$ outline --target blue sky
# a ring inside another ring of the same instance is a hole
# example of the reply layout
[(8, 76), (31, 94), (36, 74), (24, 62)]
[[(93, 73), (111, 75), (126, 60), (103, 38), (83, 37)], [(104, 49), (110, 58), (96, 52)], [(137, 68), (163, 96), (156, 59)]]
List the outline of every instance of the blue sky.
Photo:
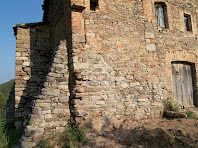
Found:
[(1, 2), (0, 9), (0, 84), (10, 80), (10, 79), (14, 79), (15, 73), (15, 54), (16, 40), (14, 35), (12, 26), (18, 24), (25, 23), (38, 22), (42, 21), (42, 17), (43, 13), (41, 5), (43, 4), (43, 0), (5, 0)]

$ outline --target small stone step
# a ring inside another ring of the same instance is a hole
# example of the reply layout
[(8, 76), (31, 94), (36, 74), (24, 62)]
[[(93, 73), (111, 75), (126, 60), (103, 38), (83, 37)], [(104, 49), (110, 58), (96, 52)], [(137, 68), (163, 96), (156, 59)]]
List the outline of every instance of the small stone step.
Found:
[(173, 118), (187, 118), (187, 115), (185, 113), (181, 113), (170, 111), (164, 111), (163, 115), (164, 117)]

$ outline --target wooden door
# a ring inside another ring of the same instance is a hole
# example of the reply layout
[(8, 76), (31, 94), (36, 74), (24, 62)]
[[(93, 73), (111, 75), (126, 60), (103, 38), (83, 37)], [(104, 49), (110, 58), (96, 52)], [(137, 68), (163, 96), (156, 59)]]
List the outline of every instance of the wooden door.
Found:
[(172, 69), (173, 87), (173, 100), (182, 106), (187, 107), (193, 107), (194, 98), (193, 83), (192, 65), (187, 63), (175, 62), (173, 63), (172, 64)]

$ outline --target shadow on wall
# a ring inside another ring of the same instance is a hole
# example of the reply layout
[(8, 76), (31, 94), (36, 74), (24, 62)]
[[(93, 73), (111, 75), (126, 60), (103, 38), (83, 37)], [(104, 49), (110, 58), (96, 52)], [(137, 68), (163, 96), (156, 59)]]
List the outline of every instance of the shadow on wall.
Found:
[[(49, 44), (48, 29), (46, 25), (43, 25), (39, 26), (30, 26), (30, 44), (29, 42), (30, 50), (25, 47), (22, 49), (25, 50), (21, 53), (23, 57), (27, 57), (30, 59), (30, 63), (25, 64), (25, 61), (21, 64), (22, 68), (22, 73), (18, 75), (16, 75), (15, 80), (15, 96), (16, 101), (15, 112), (15, 125), (17, 128), (25, 124), (26, 120), (28, 117), (31, 111), (32, 101), (36, 99), (35, 98), (40, 92), (50, 67), (50, 61), (52, 53)], [(20, 102), (16, 102), (19, 98), (16, 97), (20, 97), (21, 94)]]

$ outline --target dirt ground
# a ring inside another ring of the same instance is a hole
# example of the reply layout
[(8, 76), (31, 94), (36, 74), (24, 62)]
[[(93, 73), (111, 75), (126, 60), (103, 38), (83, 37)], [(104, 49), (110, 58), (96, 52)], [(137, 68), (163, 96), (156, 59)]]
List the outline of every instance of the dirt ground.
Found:
[(128, 121), (124, 122), (121, 126), (116, 128), (114, 127), (110, 128), (108, 127), (103, 129), (102, 132), (97, 132), (92, 129), (87, 134), (88, 138), (89, 138), (88, 142), (81, 146), (83, 148), (198, 148), (198, 120), (192, 119), (168, 119), (165, 118), (161, 119), (151, 119), (139, 121), (134, 121), (132, 122)]

